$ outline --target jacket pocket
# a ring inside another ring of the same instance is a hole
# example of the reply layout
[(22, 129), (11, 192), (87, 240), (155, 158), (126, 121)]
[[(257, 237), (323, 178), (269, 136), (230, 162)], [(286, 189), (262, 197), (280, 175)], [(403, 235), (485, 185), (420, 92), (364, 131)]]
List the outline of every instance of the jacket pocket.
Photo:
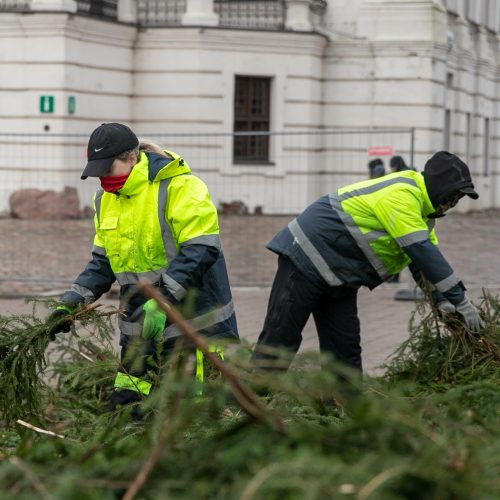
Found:
[(116, 257), (120, 254), (120, 243), (118, 235), (118, 224), (119, 216), (108, 216), (103, 218), (100, 224), (100, 232), (104, 245), (106, 249), (106, 253), (109, 259), (114, 261)]
[(118, 226), (118, 216), (108, 216), (103, 219), (100, 224), (100, 229), (105, 230), (109, 230), (116, 229)]

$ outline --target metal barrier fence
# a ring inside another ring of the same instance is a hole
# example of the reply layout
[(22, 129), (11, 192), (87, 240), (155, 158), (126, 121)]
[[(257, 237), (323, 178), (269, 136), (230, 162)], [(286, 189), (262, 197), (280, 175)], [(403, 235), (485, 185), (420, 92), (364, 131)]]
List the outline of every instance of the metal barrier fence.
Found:
[[(186, 159), (194, 173), (207, 183), (213, 200), (219, 209), (224, 248), (230, 267), (232, 284), (269, 285), (274, 264), (270, 262), (264, 247), (269, 238), (296, 214), (317, 198), (342, 186), (368, 177), (367, 162), (374, 157), (369, 154), (380, 152), (402, 155), (411, 165), (413, 157), (414, 131), (410, 129), (340, 129), (297, 132), (214, 134), (171, 134), (145, 133), (139, 135), (176, 152)], [(0, 280), (23, 281), (68, 282), (86, 263), (91, 243), (92, 225), (90, 220), (66, 221), (54, 220), (44, 221), (35, 219), (42, 209), (33, 207), (33, 220), (9, 219), (9, 196), (16, 191), (25, 188), (61, 191), (66, 186), (76, 188), (82, 208), (91, 204), (92, 194), (98, 186), (98, 179), (79, 180), (85, 161), (85, 151), (88, 135), (60, 135), (48, 134), (0, 134), (0, 211), (4, 216), (0, 223)], [(245, 162), (241, 155), (241, 141), (254, 145), (265, 140), (267, 159), (257, 162)], [(68, 238), (74, 238), (76, 247), (72, 248)], [(73, 265), (65, 265), (64, 259), (72, 261)], [(387, 156), (386, 169), (389, 173)]]

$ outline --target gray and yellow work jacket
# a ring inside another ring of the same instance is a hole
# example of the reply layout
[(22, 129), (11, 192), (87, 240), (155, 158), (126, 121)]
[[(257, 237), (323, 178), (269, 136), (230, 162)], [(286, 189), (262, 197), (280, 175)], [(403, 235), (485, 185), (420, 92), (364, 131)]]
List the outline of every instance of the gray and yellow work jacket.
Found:
[(322, 197), (307, 208), (272, 239), (266, 248), (290, 258), (298, 269), (309, 278), (334, 287), (344, 285), (354, 287), (366, 286), (372, 289), (399, 272), (410, 263), (428, 279), (435, 289), (452, 303), (457, 304), (464, 299), (464, 287), (440, 252), (434, 230), (434, 219), (428, 217), (435, 211), (429, 198), (422, 173), (403, 170), (377, 179), (364, 181), (342, 187), (336, 192)]
[[(139, 161), (133, 168), (123, 187), (116, 194), (98, 190), (94, 198), (95, 212), (95, 235), (92, 259), (73, 284), (70, 294), (79, 293), (87, 302), (93, 302), (109, 289), (116, 279), (120, 286), (121, 307), (127, 312), (119, 321), (122, 336), (138, 337), (142, 329), (142, 316), (133, 313), (140, 309), (146, 298), (134, 292), (134, 287), (140, 279), (161, 286), (170, 301), (180, 306), (183, 313), (195, 328), (205, 335), (220, 338), (238, 338), (237, 326), (225, 262), (220, 243), (217, 212), (204, 183), (192, 174), (186, 162), (173, 152), (165, 151), (168, 156), (141, 152)], [(169, 339), (181, 335), (175, 326), (167, 324), (163, 339)], [(187, 301), (190, 307), (182, 307)]]

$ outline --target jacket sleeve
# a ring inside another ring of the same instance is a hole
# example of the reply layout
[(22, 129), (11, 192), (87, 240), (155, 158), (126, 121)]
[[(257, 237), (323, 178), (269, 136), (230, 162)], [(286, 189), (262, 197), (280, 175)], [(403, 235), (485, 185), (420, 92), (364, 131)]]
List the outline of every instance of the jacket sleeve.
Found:
[(86, 266), (83, 272), (79, 274), (73, 283), (71, 289), (64, 293), (60, 299), (63, 302), (69, 302), (90, 303), (96, 300), (109, 290), (116, 279), (106, 254), (106, 250), (100, 236), (100, 231), (98, 214), (101, 195), (102, 191), (98, 191), (94, 197), (94, 208), (95, 212), (94, 219), (95, 233), (91, 259)]
[(465, 288), (463, 284), (458, 278), (449, 264), (441, 253), (438, 247), (428, 240), (407, 246), (404, 250), (412, 261), (413, 265), (417, 267), (426, 279), (428, 279), (433, 288), (434, 296), (438, 299), (441, 294), (454, 305), (456, 305), (463, 301)]
[(176, 257), (170, 262), (166, 272), (162, 275), (162, 283), (169, 297), (174, 303), (183, 299), (188, 289), (200, 286), (204, 275), (217, 260), (221, 251), (217, 211), (210, 198), (206, 185), (197, 177), (190, 175), (175, 177), (169, 186), (165, 217), (172, 230), (178, 249)]
[[(101, 247), (94, 246), (91, 259), (86, 266), (83, 272), (79, 274), (68, 291), (63, 294), (60, 299), (62, 302), (69, 303), (75, 302), (80, 303), (90, 303), (96, 300), (109, 290), (116, 278), (111, 269), (110, 263), (105, 254), (105, 250)], [(78, 294), (81, 298), (80, 300), (75, 294)]]
[(412, 271), (415, 277), (415, 266), (431, 284), (436, 292), (442, 295), (454, 305), (460, 303), (464, 298), (465, 287), (455, 274), (453, 270), (440, 251), (437, 242), (434, 232), (428, 225), (422, 214), (422, 204), (417, 192), (406, 189), (397, 192), (395, 196), (386, 198), (377, 204), (374, 210), (385, 229), (394, 239), (411, 260), (413, 264)]

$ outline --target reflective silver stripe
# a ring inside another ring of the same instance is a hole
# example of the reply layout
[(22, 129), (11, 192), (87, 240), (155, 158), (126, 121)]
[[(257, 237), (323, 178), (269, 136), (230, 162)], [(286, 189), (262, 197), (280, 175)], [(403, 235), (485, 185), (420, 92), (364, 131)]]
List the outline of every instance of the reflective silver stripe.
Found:
[(118, 322), (119, 328), (121, 333), (128, 336), (133, 336), (137, 337), (141, 335), (142, 329), (143, 327), (142, 322), (128, 322), (123, 320), (119, 317)]
[(364, 233), (364, 237), (367, 241), (369, 243), (374, 241), (382, 237), (387, 236), (389, 235), (386, 231), (378, 230), (373, 230), (375, 231), (370, 231), (366, 233)]
[(331, 286), (338, 286), (342, 285), (342, 281), (335, 275), (319, 252), (314, 246), (304, 233), (296, 219), (294, 219), (287, 225), (294, 238), (294, 244), (298, 244), (302, 250), (315, 267), (323, 279)]
[(339, 201), (341, 202), (353, 197), (365, 195), (373, 193), (379, 190), (394, 184), (401, 183), (406, 183), (415, 187), (418, 187), (416, 181), (410, 178), (402, 177), (397, 177), (395, 178), (381, 181), (375, 184), (343, 193), (339, 197)]
[(331, 193), (329, 197), (332, 208), (334, 209), (356, 242), (358, 246), (362, 251), (381, 279), (385, 280), (390, 276), (389, 272), (383, 263), (376, 254), (369, 244), (369, 238), (363, 235), (351, 216), (342, 209), (339, 198), (335, 193)]
[(139, 280), (146, 281), (150, 283), (158, 283), (162, 274), (166, 271), (166, 268), (162, 268), (154, 271), (140, 272), (125, 272), (115, 273), (116, 278), (120, 286), (126, 285), (137, 284)]
[(96, 192), (94, 201), (97, 220), (99, 223), (100, 213), (101, 203), (102, 197), (104, 193), (104, 190), (100, 188)]
[(172, 262), (177, 254), (177, 250), (171, 229), (166, 220), (165, 216), (167, 200), (167, 194), (168, 186), (172, 178), (162, 180), (159, 184), (158, 201), (158, 215), (163, 244), (165, 253), (168, 263)]
[(441, 293), (445, 293), (446, 292), (458, 284), (460, 281), (457, 276), (453, 272), (451, 275), (439, 282), (434, 284), (436, 290)]
[(180, 244), (181, 247), (196, 244), (214, 247), (220, 249), (221, 247), (220, 239), (219, 235), (205, 235), (196, 237), (186, 241)]
[[(194, 328), (198, 330), (206, 329), (230, 318), (234, 313), (234, 305), (232, 300), (225, 305), (219, 308), (191, 319), (187, 321)], [(142, 326), (142, 321), (132, 322), (123, 321), (120, 317), (118, 321), (121, 333), (128, 336), (141, 336)], [(176, 325), (170, 325), (165, 330), (163, 334), (163, 339), (165, 340), (177, 337), (182, 334)]]
[(183, 299), (187, 292), (185, 288), (165, 272), (162, 276), (162, 281), (164, 285), (174, 298), (179, 301)]
[(106, 249), (102, 247), (94, 245), (92, 249), (92, 253), (94, 253), (98, 255), (106, 256)]
[(400, 237), (395, 238), (395, 239), (399, 246), (404, 247), (412, 245), (412, 244), (428, 240), (429, 236), (429, 232), (426, 230), (417, 231)]
[[(219, 308), (191, 319), (187, 322), (197, 330), (203, 330), (229, 319), (234, 313), (234, 305), (232, 300), (225, 305)], [(163, 336), (165, 340), (182, 335), (182, 334), (178, 329), (176, 325), (171, 325), (165, 329)]]
[(90, 303), (95, 301), (96, 299), (92, 291), (89, 289), (80, 285), (73, 283), (71, 287), (71, 291), (73, 291), (77, 293), (83, 297), (85, 301), (85, 303)]

